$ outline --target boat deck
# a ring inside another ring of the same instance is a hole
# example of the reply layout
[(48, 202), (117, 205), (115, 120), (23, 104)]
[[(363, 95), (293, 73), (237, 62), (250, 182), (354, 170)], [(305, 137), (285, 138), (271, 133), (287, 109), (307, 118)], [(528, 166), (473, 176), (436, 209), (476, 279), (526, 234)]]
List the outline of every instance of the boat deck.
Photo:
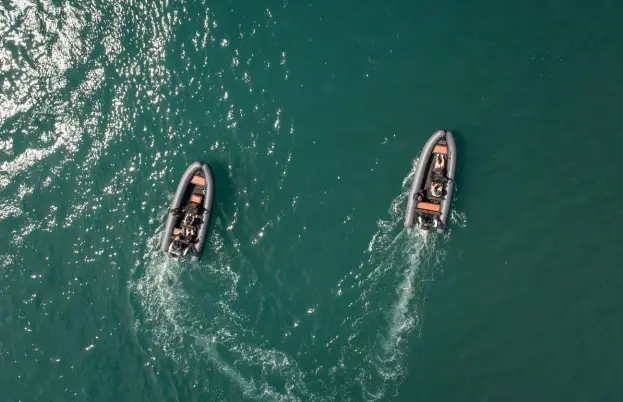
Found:
[[(190, 205), (194, 204), (198, 207), (202, 207), (203, 203), (204, 192), (206, 188), (206, 180), (201, 171), (199, 169), (192, 178), (186, 190), (183, 202), (181, 208), (182, 209)], [(184, 216), (186, 214), (179, 214), (174, 226), (174, 230), (172, 234), (175, 235), (181, 232), (182, 226), (188, 226), (183, 224)]]
[[(435, 155), (438, 154), (442, 154), (447, 155), (448, 149), (445, 140), (440, 140), (435, 146), (428, 161), (425, 172), (426, 179), (419, 193), (421, 197), (416, 206), (416, 211), (429, 214), (440, 214), (441, 204), (445, 199), (445, 193), (440, 197), (436, 197), (432, 195), (430, 189), (433, 182), (433, 177), (436, 175), (434, 171)], [(437, 174), (441, 174), (445, 176), (445, 171)]]

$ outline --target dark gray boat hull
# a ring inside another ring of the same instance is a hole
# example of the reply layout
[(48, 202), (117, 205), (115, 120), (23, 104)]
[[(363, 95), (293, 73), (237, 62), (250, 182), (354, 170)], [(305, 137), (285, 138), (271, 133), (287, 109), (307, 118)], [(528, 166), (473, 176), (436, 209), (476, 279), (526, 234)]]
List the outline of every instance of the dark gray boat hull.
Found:
[[(178, 185), (173, 201), (171, 205), (171, 209), (180, 209), (188, 187), (195, 173), (201, 170), (206, 181), (206, 192), (203, 198), (202, 207), (203, 207), (202, 222), (197, 234), (197, 240), (193, 248), (191, 260), (196, 261), (201, 257), (203, 250), (208, 228), (210, 222), (214, 193), (214, 180), (212, 171), (209, 165), (198, 161), (191, 164), (184, 173)], [(167, 219), (161, 243), (161, 250), (167, 254), (172, 240), (172, 233), (175, 227), (175, 224), (178, 218), (169, 213)]]
[(453, 191), (456, 165), (456, 145), (451, 131), (437, 130), (426, 143), (423, 148), (418, 159), (413, 181), (411, 189), (409, 194), (404, 223), (405, 227), (410, 228), (414, 226), (416, 214), (417, 199), (417, 195), (423, 184), (425, 179), (426, 170), (434, 148), (440, 140), (445, 139), (448, 148), (447, 161), (445, 191), (445, 197), (441, 202), (440, 219), (443, 225), (435, 230), (440, 233), (444, 231), (448, 219)]

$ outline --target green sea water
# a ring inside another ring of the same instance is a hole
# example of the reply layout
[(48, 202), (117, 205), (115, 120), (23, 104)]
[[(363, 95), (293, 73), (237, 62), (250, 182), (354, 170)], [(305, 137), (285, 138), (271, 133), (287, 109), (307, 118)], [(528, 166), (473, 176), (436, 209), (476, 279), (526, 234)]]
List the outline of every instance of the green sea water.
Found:
[[(0, 401), (579, 401), (619, 401), (623, 399), (622, 250), (618, 244), (623, 220), (621, 173), (623, 111), (623, 3), (612, 1), (345, 1), (128, 1), (2, 0), (0, 10)], [(458, 145), (458, 164), (449, 230), (441, 235), (404, 230), (402, 220), (417, 155), (427, 138), (438, 129), (453, 130)], [(216, 185), (213, 217), (203, 258), (197, 263), (169, 261), (158, 249), (165, 218), (181, 173), (195, 159), (212, 164)]]

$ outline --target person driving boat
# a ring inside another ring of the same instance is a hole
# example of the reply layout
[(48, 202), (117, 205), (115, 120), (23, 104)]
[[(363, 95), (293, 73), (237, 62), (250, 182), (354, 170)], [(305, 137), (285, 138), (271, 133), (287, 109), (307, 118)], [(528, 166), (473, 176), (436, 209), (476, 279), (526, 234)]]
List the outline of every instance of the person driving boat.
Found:
[(442, 194), (442, 189), (443, 191), (442, 184), (438, 182), (434, 182), (431, 186), (431, 194), (435, 197), (440, 197)]
[(183, 226), (182, 229), (182, 233), (186, 239), (190, 242), (193, 242), (195, 238), (196, 232), (195, 228), (191, 226)]

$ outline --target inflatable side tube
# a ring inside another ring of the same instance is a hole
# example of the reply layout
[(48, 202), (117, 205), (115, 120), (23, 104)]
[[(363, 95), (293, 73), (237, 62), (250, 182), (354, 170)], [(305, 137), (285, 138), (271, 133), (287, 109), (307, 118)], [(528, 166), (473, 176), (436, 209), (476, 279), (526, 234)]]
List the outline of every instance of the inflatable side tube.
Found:
[(437, 142), (446, 135), (444, 130), (437, 130), (431, 137), (424, 146), (419, 156), (410, 192), (408, 198), (407, 207), (405, 213), (404, 225), (406, 228), (410, 228), (414, 225), (417, 193), (421, 187), (427, 165), (433, 149)]
[(446, 140), (448, 148), (448, 156), (446, 178), (447, 176), (446, 195), (441, 210), (441, 214), (440, 218), (443, 224), (437, 231), (438, 233), (442, 233), (446, 225), (448, 218), (452, 199), (456, 165), (456, 145), (452, 134), (450, 131), (446, 131)]
[(191, 261), (198, 261), (202, 254), (207, 234), (207, 232), (210, 222), (214, 193), (214, 180), (211, 168), (208, 164), (204, 163), (200, 166), (206, 180), (206, 193), (203, 200), (203, 208), (204, 210), (202, 218), (202, 223), (197, 236), (197, 240), (192, 255)]
[[(172, 209), (176, 208), (180, 208), (187, 188), (196, 171), (202, 168), (203, 162), (194, 162), (187, 168), (179, 182), (173, 201), (170, 208)], [(171, 241), (171, 235), (173, 231), (177, 217), (173, 216), (169, 212), (167, 215), (167, 219), (161, 244), (161, 250), (167, 254), (168, 250)]]

